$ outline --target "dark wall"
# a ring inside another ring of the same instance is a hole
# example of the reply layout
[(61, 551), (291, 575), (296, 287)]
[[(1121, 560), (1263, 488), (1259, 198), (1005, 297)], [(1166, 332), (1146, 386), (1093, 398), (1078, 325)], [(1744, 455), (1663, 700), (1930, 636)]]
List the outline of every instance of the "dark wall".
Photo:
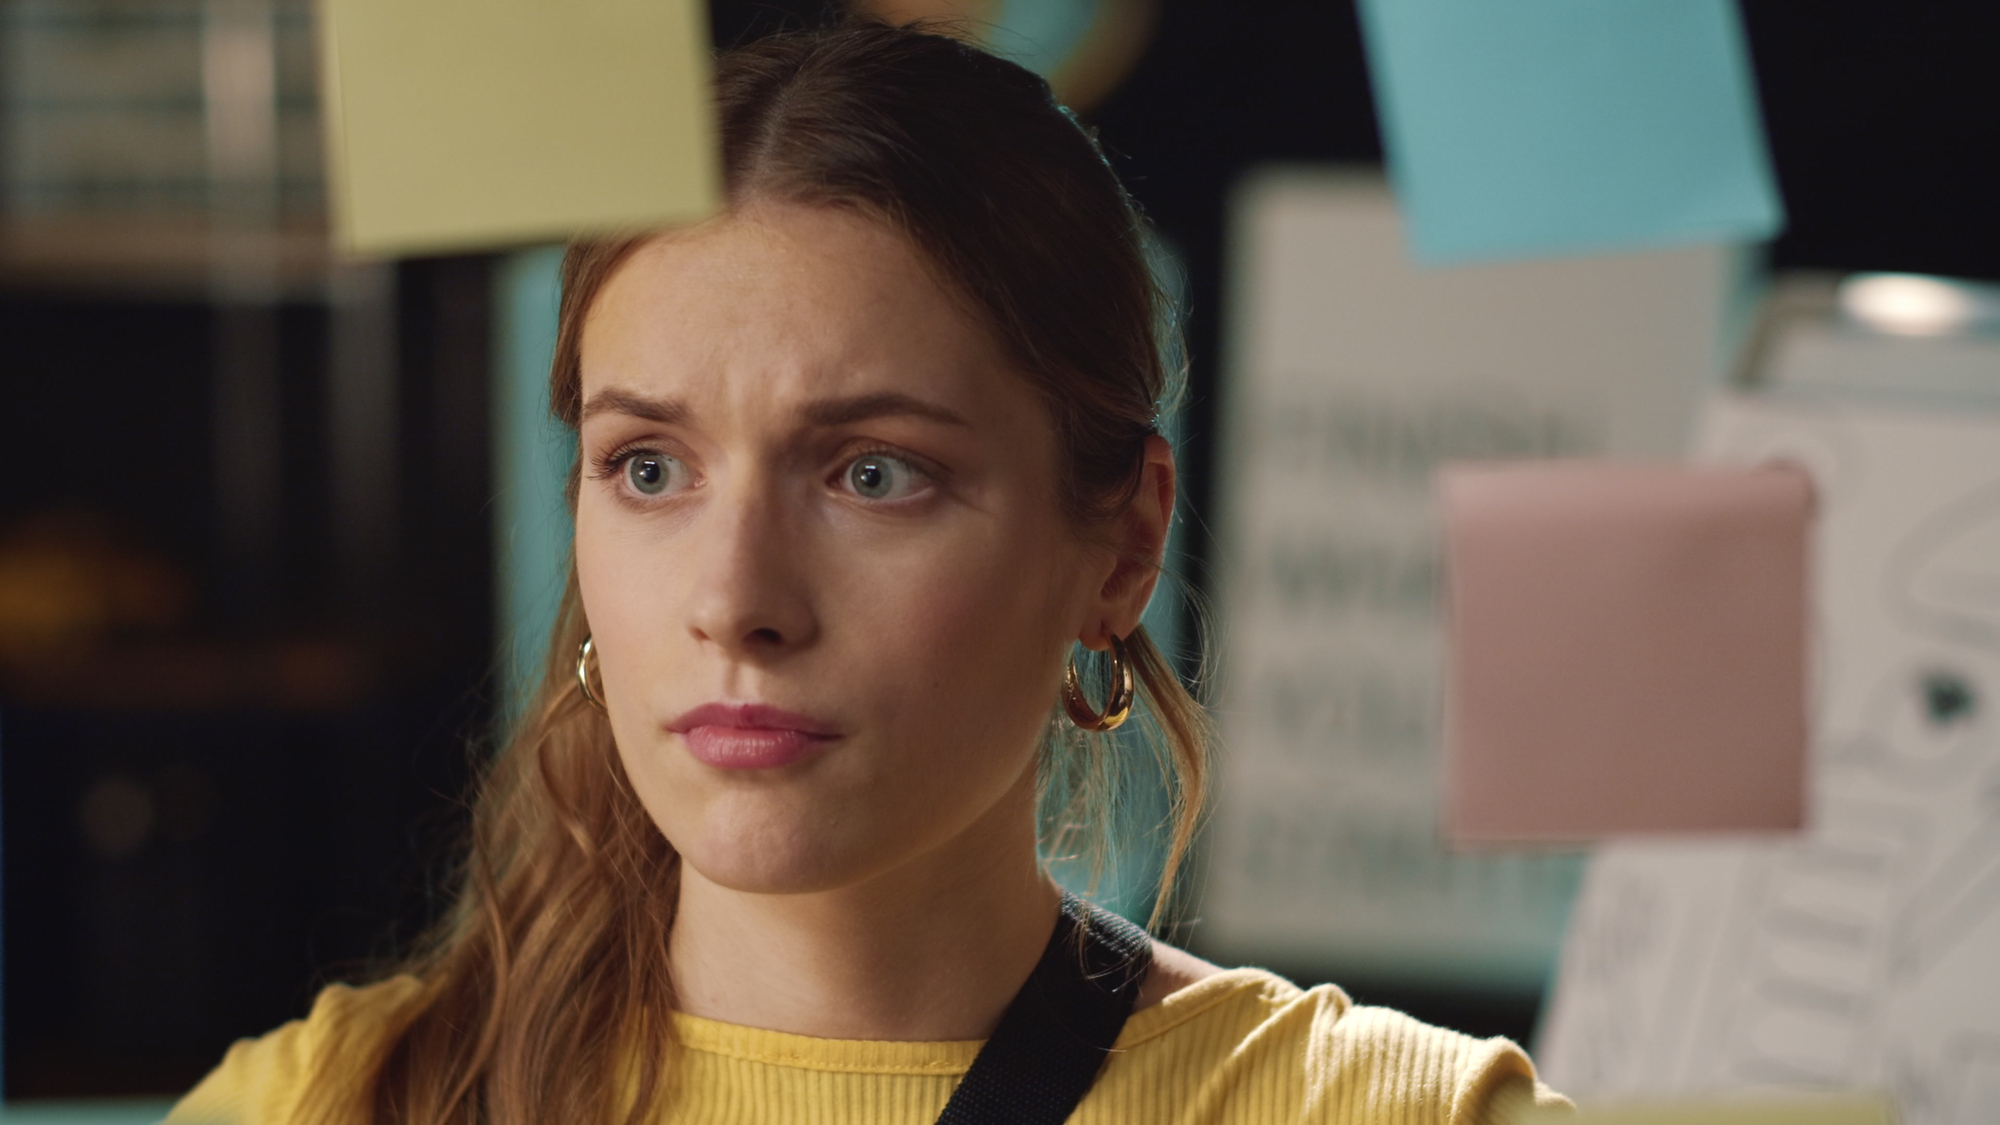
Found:
[(488, 264), (481, 258), (408, 262), (398, 270), (396, 479), (390, 555), (361, 592), (341, 579), (329, 501), (325, 306), (298, 300), (274, 311), (281, 424), (277, 530), (254, 575), (222, 551), (212, 452), (216, 310), (192, 299), (151, 300), (82, 291), (0, 293), (0, 566), (54, 566), (75, 589), (57, 598), (71, 618), (34, 652), (0, 651), (0, 802), (4, 802), (5, 1040), (8, 1096), (163, 1092), (187, 1088), (233, 1040), (300, 1015), (317, 983), (391, 953), (430, 917), (428, 882), (458, 828), (458, 799), (486, 723), (492, 630), (487, 407)]

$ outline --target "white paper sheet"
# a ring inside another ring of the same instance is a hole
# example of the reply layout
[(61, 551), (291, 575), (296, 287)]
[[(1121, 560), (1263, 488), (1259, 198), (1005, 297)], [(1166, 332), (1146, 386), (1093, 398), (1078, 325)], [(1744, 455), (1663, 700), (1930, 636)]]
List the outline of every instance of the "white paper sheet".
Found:
[(1314, 972), (1538, 990), (1555, 956), (1579, 865), (1571, 855), (1450, 856), (1438, 841), (1437, 759), (1442, 627), (1436, 610), (1438, 538), (1430, 471), (1443, 459), (1604, 453), (1668, 458), (1683, 450), (1700, 389), (1713, 374), (1734, 256), (1720, 247), (1604, 257), (1423, 271), (1408, 263), (1394, 204), (1378, 178), (1301, 170), (1255, 179), (1237, 200), (1231, 354), (1218, 482), (1218, 701), (1225, 753), (1197, 942), (1211, 956)]
[(1905, 1125), (1989, 1125), (2000, 1120), (2000, 412), (1909, 413), (1802, 398), (1723, 396), (1709, 410), (1699, 446), (1705, 456), (1736, 462), (1790, 456), (1814, 471), (1823, 505), (1817, 552), (1818, 651), (1813, 828), (1790, 843), (1629, 844), (1607, 847), (1593, 860), (1574, 917), (1537, 1059), (1550, 1083), (1579, 1096), (1781, 1088), (1879, 1088), (1893, 1094)]

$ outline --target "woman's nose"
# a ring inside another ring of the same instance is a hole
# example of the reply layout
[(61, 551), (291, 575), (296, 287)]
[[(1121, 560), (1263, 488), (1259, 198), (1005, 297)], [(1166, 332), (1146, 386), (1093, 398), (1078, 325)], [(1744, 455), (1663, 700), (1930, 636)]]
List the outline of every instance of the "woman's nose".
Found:
[(693, 637), (740, 658), (769, 658), (809, 645), (818, 631), (809, 586), (811, 560), (804, 557), (803, 544), (777, 490), (744, 480), (737, 489), (712, 498), (688, 542), (697, 555), (688, 611), (688, 629)]

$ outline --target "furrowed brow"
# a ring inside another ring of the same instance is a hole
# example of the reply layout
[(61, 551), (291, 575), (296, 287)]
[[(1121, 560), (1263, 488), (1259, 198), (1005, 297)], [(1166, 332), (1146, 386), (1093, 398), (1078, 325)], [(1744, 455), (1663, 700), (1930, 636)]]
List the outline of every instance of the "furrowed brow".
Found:
[(688, 420), (693, 413), (686, 405), (678, 400), (650, 398), (615, 388), (607, 388), (592, 396), (583, 406), (580, 417), (587, 419), (600, 413), (620, 413), (665, 424), (679, 424)]
[(807, 405), (802, 412), (808, 423), (820, 426), (837, 426), (881, 417), (902, 415), (919, 417), (951, 425), (970, 426), (969, 422), (958, 414), (942, 406), (899, 392), (885, 392), (876, 394), (818, 401)]

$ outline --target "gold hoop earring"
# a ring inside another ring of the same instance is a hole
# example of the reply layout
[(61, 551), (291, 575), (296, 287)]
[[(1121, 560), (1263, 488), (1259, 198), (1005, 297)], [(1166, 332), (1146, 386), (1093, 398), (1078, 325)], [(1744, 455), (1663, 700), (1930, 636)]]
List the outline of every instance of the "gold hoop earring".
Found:
[(1063, 700), (1067, 717), (1078, 729), (1094, 732), (1108, 732), (1121, 726), (1129, 717), (1135, 696), (1134, 674), (1123, 643), (1118, 637), (1111, 636), (1109, 652), (1111, 687), (1104, 709), (1101, 713), (1092, 710), (1084, 694), (1074, 660), (1067, 665), (1063, 685)]
[(606, 712), (605, 704), (591, 683), (588, 664), (594, 652), (592, 637), (588, 634), (580, 645), (575, 668), (576, 676), (582, 695), (587, 702), (601, 712)]

